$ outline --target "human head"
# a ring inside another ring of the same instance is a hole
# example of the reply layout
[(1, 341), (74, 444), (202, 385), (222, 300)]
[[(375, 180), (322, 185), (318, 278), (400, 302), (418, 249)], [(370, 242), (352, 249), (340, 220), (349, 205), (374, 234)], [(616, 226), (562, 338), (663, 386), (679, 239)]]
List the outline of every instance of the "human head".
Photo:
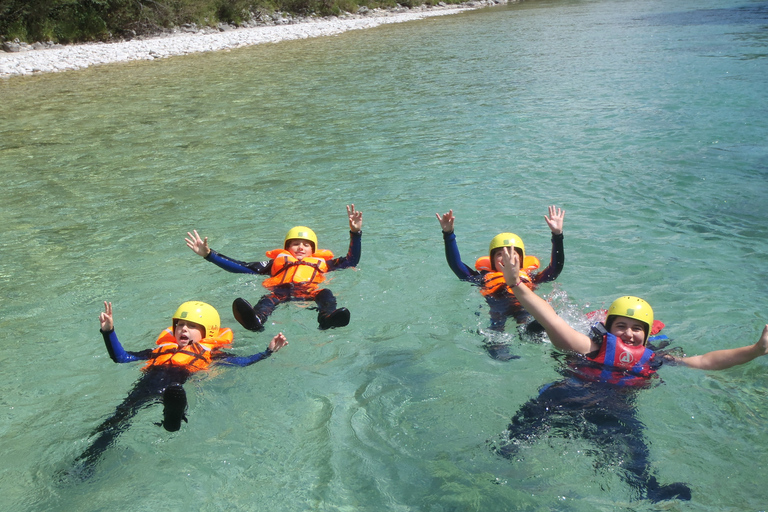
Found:
[(304, 226), (297, 226), (290, 229), (286, 235), (284, 243), (284, 249), (288, 249), (290, 240), (305, 240), (310, 242), (312, 246), (312, 253), (316, 252), (317, 248), (317, 236), (312, 230)]
[(173, 328), (175, 332), (179, 320), (190, 322), (202, 327), (205, 338), (209, 338), (214, 337), (218, 334), (220, 326), (220, 317), (216, 309), (207, 303), (196, 301), (188, 301), (179, 306), (173, 316)]
[(610, 332), (616, 317), (626, 317), (636, 320), (644, 325), (645, 336), (642, 344), (646, 346), (654, 320), (653, 311), (651, 307), (645, 300), (632, 296), (624, 296), (615, 300), (608, 309), (606, 321), (606, 329)]
[(492, 269), (496, 271), (500, 268), (501, 257), (501, 253), (500, 249), (504, 247), (513, 247), (520, 257), (520, 265), (522, 266), (525, 259), (525, 248), (522, 239), (515, 234), (506, 232), (496, 235), (491, 241), (489, 247), (489, 253)]

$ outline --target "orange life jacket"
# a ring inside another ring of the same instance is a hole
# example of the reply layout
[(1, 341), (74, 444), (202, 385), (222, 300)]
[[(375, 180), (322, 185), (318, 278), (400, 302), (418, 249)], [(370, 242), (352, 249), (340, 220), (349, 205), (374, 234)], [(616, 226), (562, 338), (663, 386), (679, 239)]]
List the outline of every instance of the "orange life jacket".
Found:
[(212, 361), (212, 356), (215, 351), (232, 343), (233, 339), (233, 334), (230, 328), (220, 328), (218, 333), (215, 337), (205, 338), (198, 342), (191, 343), (181, 348), (173, 334), (173, 328), (169, 327), (162, 331), (156, 340), (157, 348), (153, 350), (149, 360), (143, 369), (145, 371), (153, 367), (163, 366), (182, 367), (193, 373), (202, 370), (207, 370)]
[[(491, 295), (499, 291), (502, 287), (506, 287), (509, 294), (515, 295), (509, 286), (507, 286), (502, 272), (494, 271), (491, 265), (490, 256), (485, 256), (478, 259), (475, 264), (475, 268), (479, 271), (483, 273), (483, 279), (481, 293), (485, 296)], [(539, 268), (540, 263), (537, 257), (528, 255), (524, 260), (523, 266), (519, 272), (519, 276), (523, 284), (533, 290), (535, 287), (530, 273)]]
[(333, 258), (332, 252), (328, 250), (319, 250), (301, 260), (296, 259), (290, 252), (284, 249), (276, 249), (267, 252), (266, 255), (273, 260), (270, 272), (271, 276), (262, 283), (265, 287), (270, 288), (284, 284), (294, 284), (315, 287), (325, 279), (324, 275), (328, 270), (327, 261)]

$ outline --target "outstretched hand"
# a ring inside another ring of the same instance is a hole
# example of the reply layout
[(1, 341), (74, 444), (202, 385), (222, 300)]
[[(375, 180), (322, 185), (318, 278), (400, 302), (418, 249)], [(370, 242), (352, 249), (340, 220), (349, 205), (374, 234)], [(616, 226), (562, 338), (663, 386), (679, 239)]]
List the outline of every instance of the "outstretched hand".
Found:
[(99, 317), (100, 323), (100, 327), (101, 331), (106, 332), (112, 331), (114, 328), (113, 316), (112, 311), (112, 303), (104, 301), (105, 311), (100, 313)]
[(550, 229), (553, 234), (558, 235), (562, 234), (563, 230), (563, 225), (564, 221), (565, 211), (560, 209), (555, 206), (549, 206), (549, 215), (545, 216), (545, 220)]
[(270, 342), (267, 349), (274, 353), (278, 351), (285, 346), (288, 345), (287, 339), (281, 331), (279, 334), (275, 336)]
[(349, 219), (350, 230), (356, 233), (362, 231), (363, 212), (355, 210), (354, 204), (346, 206)]
[(450, 233), (454, 231), (454, 225), (455, 217), (451, 208), (451, 210), (443, 215), (442, 216), (438, 213), (436, 213), (436, 217), (440, 223), (442, 231), (445, 233)]
[(187, 234), (189, 238), (185, 238), (186, 244), (190, 249), (200, 256), (205, 257), (209, 255), (211, 251), (208, 245), (208, 238), (201, 239), (201, 238), (196, 230), (194, 230), (193, 233), (188, 232)]

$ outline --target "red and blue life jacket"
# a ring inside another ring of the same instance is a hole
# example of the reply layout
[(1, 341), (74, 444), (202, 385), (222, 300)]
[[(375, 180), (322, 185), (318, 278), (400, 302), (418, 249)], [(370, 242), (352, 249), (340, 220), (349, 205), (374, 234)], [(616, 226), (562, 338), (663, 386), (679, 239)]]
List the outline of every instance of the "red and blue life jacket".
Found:
[(578, 369), (572, 368), (580, 379), (626, 386), (638, 386), (647, 385), (649, 381), (656, 373), (655, 365), (652, 365), (655, 355), (654, 351), (642, 345), (632, 346), (626, 344), (614, 335), (608, 333), (603, 336), (603, 340), (596, 355), (592, 357), (587, 356), (588, 360), (596, 364), (595, 366), (579, 365)]

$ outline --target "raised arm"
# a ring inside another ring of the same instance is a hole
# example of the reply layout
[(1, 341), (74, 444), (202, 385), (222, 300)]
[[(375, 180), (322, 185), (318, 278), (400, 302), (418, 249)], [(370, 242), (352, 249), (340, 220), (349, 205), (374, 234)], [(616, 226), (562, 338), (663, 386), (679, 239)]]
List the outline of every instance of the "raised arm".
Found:
[(454, 230), (454, 225), (455, 217), (451, 208), (451, 210), (441, 216), (438, 212), (436, 216), (441, 226), (442, 231), (447, 234), (448, 233), (452, 233)]
[(564, 221), (565, 211), (560, 209), (553, 205), (548, 208), (549, 215), (545, 215), (545, 220), (553, 235), (559, 235), (563, 233), (563, 225)]
[(242, 367), (248, 366), (264, 359), (275, 353), (288, 344), (287, 340), (282, 332), (273, 337), (265, 351), (249, 356), (242, 357), (229, 355), (218, 361), (221, 363), (227, 365), (241, 366)]
[(446, 260), (454, 274), (461, 280), (472, 280), (480, 273), (472, 269), (462, 262), (454, 231), (454, 225), (455, 217), (452, 210), (448, 210), (450, 211), (443, 215), (436, 213), (436, 217), (440, 223), (443, 235)]
[(185, 238), (186, 245), (197, 254), (202, 257), (205, 258), (210, 254), (211, 250), (208, 245), (208, 238), (201, 239), (201, 238), (196, 230), (193, 230), (193, 233), (187, 232), (188, 238)]
[(110, 302), (104, 301), (105, 311), (100, 313), (99, 317), (100, 323), (100, 330), (103, 332), (108, 332), (114, 330), (114, 325), (112, 309), (112, 303)]
[(546, 268), (545, 268), (534, 275), (534, 283), (538, 284), (553, 281), (559, 276), (563, 269), (565, 261), (564, 248), (563, 224), (565, 211), (550, 205), (549, 210), (549, 215), (544, 217), (552, 233), (552, 244), (550, 261)]
[(681, 362), (690, 367), (705, 370), (721, 370), (747, 363), (758, 357), (768, 354), (768, 326), (766, 324), (759, 339), (755, 344), (738, 348), (713, 351), (702, 355), (679, 358), (675, 358), (676, 361)]
[[(271, 261), (252, 262), (246, 262), (227, 257), (210, 249), (208, 243), (208, 237), (201, 238), (197, 231), (195, 229), (192, 233), (188, 232), (188, 236), (185, 240), (187, 246), (194, 252), (208, 261), (229, 272), (236, 273), (268, 274), (271, 265)], [(362, 214), (360, 214), (360, 225), (362, 222)]]
[(363, 218), (363, 212), (356, 210), (354, 204), (346, 206), (348, 217), (349, 219), (350, 231), (356, 233), (360, 232), (362, 230)]
[(111, 302), (104, 301), (105, 310), (99, 314), (100, 325), (100, 329), (106, 348), (111, 359), (116, 363), (125, 363), (140, 360), (146, 360), (151, 352), (151, 350), (139, 352), (126, 352), (120, 343), (114, 330), (114, 323)]
[(545, 329), (553, 345), (562, 350), (571, 351), (583, 354), (587, 354), (600, 348), (589, 337), (573, 329), (567, 322), (557, 315), (552, 306), (522, 283), (519, 276), (521, 262), (518, 254), (513, 247), (504, 247), (502, 255), (502, 270), (507, 285), (512, 288), (515, 296), (521, 304)]

